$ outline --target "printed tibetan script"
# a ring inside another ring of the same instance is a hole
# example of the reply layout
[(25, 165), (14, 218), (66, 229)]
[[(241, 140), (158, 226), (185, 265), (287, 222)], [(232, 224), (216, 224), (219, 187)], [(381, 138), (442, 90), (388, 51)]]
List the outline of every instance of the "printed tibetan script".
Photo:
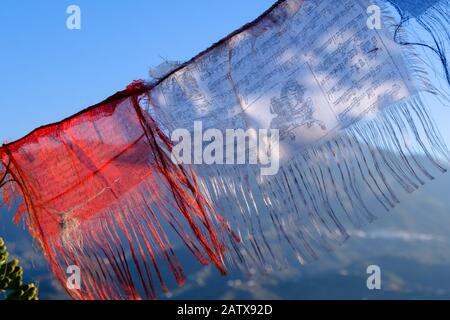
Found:
[(289, 0), (282, 3), (257, 22), (201, 55), (160, 83), (151, 93), (152, 108), (156, 110), (164, 127), (192, 129), (194, 121), (202, 121), (204, 128), (232, 129), (267, 128), (279, 129), (282, 146), (286, 150), (294, 150), (334, 134), (363, 117), (368, 117), (380, 108), (409, 97), (413, 90), (403, 65), (400, 53), (387, 29), (368, 29), (367, 24), (368, 15), (366, 11), (369, 4), (361, 0), (305, 1)]

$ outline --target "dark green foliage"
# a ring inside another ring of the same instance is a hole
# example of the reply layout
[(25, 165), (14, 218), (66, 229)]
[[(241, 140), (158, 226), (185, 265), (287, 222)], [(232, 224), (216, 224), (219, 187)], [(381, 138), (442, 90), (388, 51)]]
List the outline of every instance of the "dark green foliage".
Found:
[(23, 272), (22, 268), (19, 265), (19, 261), (15, 259), (8, 261), (9, 254), (3, 239), (0, 238), (0, 299), (2, 294), (7, 300), (38, 300), (38, 290), (34, 284), (24, 285), (22, 280)]

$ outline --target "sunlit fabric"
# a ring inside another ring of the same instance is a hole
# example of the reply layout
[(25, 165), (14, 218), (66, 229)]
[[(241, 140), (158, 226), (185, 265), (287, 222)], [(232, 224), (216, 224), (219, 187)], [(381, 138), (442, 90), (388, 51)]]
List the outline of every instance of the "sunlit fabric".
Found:
[[(445, 57), (449, 25), (445, 12), (449, 7), (449, 1), (423, 4), (416, 19), (406, 16), (401, 9), (412, 9), (403, 3), (397, 8), (388, 1), (309, 1), (290, 0), (279, 2), (259, 19), (208, 49), (162, 78), (150, 91), (147, 109), (169, 135), (178, 128), (187, 128), (195, 136), (195, 121), (201, 121), (204, 130), (217, 129), (223, 132), (230, 128), (246, 130), (279, 129), (279, 171), (272, 175), (261, 175), (261, 168), (268, 165), (216, 164), (193, 164), (203, 191), (241, 237), (240, 246), (230, 246), (231, 261), (245, 269), (260, 269), (267, 271), (288, 266), (291, 259), (304, 263), (317, 259), (322, 251), (329, 251), (349, 238), (348, 230), (373, 221), (383, 212), (389, 211), (400, 202), (401, 198), (447, 170), (449, 154), (429, 113), (430, 107), (439, 108), (450, 105), (446, 75), (448, 67)], [(381, 20), (379, 26), (370, 25), (377, 9)]]
[[(165, 278), (182, 285), (187, 277), (175, 253), (173, 243), (175, 237), (181, 239), (187, 250), (202, 263), (206, 265), (214, 263), (223, 274), (225, 270), (222, 260), (224, 248), (219, 239), (220, 233), (212, 224), (207, 214), (208, 204), (198, 192), (192, 175), (181, 167), (173, 164), (167, 154), (170, 149), (170, 143), (154, 124), (152, 118), (143, 115), (133, 88), (120, 94), (103, 103), (86, 110), (62, 122), (38, 129), (18, 142), (4, 145), (1, 151), (1, 159), (13, 183), (4, 186), (4, 202), (13, 204), (15, 198), (22, 198), (16, 219), (26, 212), (26, 220), (32, 234), (41, 246), (57, 278), (66, 289), (66, 269), (70, 266), (76, 266), (80, 269), (83, 285), (80, 290), (67, 290), (72, 297), (87, 299), (154, 299), (158, 288), (168, 291)], [(172, 276), (168, 276), (167, 270), (171, 270)]]
[[(448, 62), (449, 28), (449, 1), (429, 2), (409, 16), (402, 10), (413, 10), (399, 1), (331, 0), (312, 1), (280, 0), (256, 20), (233, 33), (184, 64), (167, 63), (151, 72), (152, 81), (134, 83), (126, 90), (61, 122), (40, 128), (18, 141), (4, 145), (0, 153), (4, 175), (2, 184), (5, 204), (18, 205), (17, 221), (23, 216), (32, 234), (43, 250), (58, 280), (66, 287), (66, 268), (73, 264), (84, 270), (81, 290), (67, 290), (72, 297), (83, 299), (153, 299), (159, 289), (168, 290), (167, 282), (183, 283), (186, 277), (175, 252), (187, 253), (205, 265), (213, 264), (224, 274), (227, 267), (237, 266), (245, 271), (270, 271), (285, 267), (293, 260), (302, 263), (317, 259), (322, 251), (331, 250), (349, 238), (349, 228), (361, 227), (398, 205), (403, 197), (448, 170), (450, 155), (429, 110), (450, 106)], [(193, 134), (196, 121), (205, 129), (277, 130), (280, 141), (258, 141), (273, 151), (278, 166), (272, 174), (260, 174), (267, 164), (174, 163), (170, 156), (174, 143), (170, 138), (174, 130), (182, 128)], [(377, 8), (381, 14), (379, 27), (376, 20)]]

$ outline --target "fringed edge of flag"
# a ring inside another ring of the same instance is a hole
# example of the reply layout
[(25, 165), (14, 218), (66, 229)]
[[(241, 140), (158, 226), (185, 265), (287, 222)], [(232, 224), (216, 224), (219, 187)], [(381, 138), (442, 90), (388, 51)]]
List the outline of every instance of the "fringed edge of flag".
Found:
[[(140, 108), (140, 98), (145, 90), (136, 87), (142, 86), (143, 82), (135, 82), (127, 89), (129, 96), (123, 94), (117, 95), (118, 99), (106, 99), (107, 103), (123, 103), (127, 100), (133, 105), (146, 136), (154, 161), (149, 167), (148, 176), (142, 178), (141, 183), (122, 196), (114, 203), (85, 221), (79, 221), (69, 214), (61, 217), (60, 230), (56, 235), (48, 236), (42, 228), (33, 202), (27, 191), (27, 183), (9, 148), (9, 144), (2, 147), (2, 161), (9, 160), (8, 164), (3, 163), (4, 178), (2, 184), (3, 201), (10, 209), (18, 204), (15, 217), (16, 224), (26, 212), (26, 223), (34, 239), (38, 242), (44, 253), (54, 274), (70, 297), (77, 299), (157, 299), (157, 283), (164, 293), (168, 291), (168, 281), (175, 282), (180, 286), (184, 284), (186, 276), (170, 239), (179, 238), (188, 251), (203, 265), (214, 265), (223, 276), (227, 272), (224, 262), (224, 253), (226, 249), (222, 239), (237, 239), (222, 218), (218, 215), (200, 192), (193, 172), (172, 162), (170, 158), (171, 142), (158, 127), (151, 117)], [(81, 272), (81, 289), (69, 288), (67, 270), (68, 266), (77, 266)], [(17, 183), (6, 184), (13, 181)]]
[(383, 21), (400, 49), (410, 75), (418, 92), (408, 99), (376, 111), (370, 120), (362, 119), (345, 129), (334, 138), (316, 146), (306, 147), (287, 164), (282, 166), (278, 175), (261, 177), (257, 168), (249, 166), (221, 166), (196, 168), (200, 178), (203, 191), (229, 221), (232, 227), (239, 235), (241, 242), (239, 246), (231, 246), (227, 254), (227, 262), (246, 271), (253, 269), (268, 272), (290, 265), (289, 256), (283, 248), (287, 245), (294, 254), (296, 260), (302, 264), (318, 259), (321, 251), (331, 251), (349, 239), (349, 228), (361, 227), (377, 219), (379, 212), (390, 212), (400, 201), (403, 193), (412, 193), (440, 173), (446, 172), (450, 162), (450, 153), (436, 125), (426, 109), (430, 107), (423, 101), (430, 101), (426, 95), (431, 93), (444, 106), (450, 106), (449, 88), (438, 88), (439, 79), (430, 79), (431, 64), (419, 53), (418, 48), (430, 48), (442, 62), (444, 81), (449, 79), (445, 42), (449, 37), (449, 17), (442, 12), (450, 7), (449, 0), (442, 0), (417, 19), (423, 28), (429, 32), (434, 40), (434, 47), (411, 42), (408, 33), (404, 28), (408, 20), (401, 12), (386, 4), (380, 3), (383, 13)]
[(392, 210), (400, 201), (403, 193), (412, 193), (440, 173), (446, 172), (450, 162), (450, 153), (419, 95), (407, 101), (383, 109), (372, 120), (362, 120), (348, 128), (334, 138), (315, 146), (309, 147), (301, 151), (290, 161), (282, 166), (276, 176), (260, 176), (257, 168), (246, 166), (217, 166), (198, 170), (200, 184), (209, 199), (229, 222), (233, 230), (240, 236), (240, 246), (231, 246), (226, 254), (228, 263), (245, 271), (252, 269), (267, 272), (287, 267), (291, 264), (290, 254), (284, 249), (287, 245), (294, 254), (296, 260), (302, 264), (319, 259), (320, 252), (333, 250), (349, 238), (349, 228), (361, 227), (376, 220), (380, 213)]

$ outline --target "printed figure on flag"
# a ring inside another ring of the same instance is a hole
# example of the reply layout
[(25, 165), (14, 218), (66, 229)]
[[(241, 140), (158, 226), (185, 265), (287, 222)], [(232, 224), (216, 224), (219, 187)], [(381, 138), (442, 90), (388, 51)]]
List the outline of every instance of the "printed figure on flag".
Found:
[(309, 97), (305, 99), (305, 87), (299, 84), (297, 80), (293, 79), (289, 79), (286, 84), (282, 87), (280, 97), (281, 98), (275, 97), (271, 99), (270, 112), (276, 116), (271, 121), (270, 128), (276, 129), (280, 129), (280, 141), (289, 138), (295, 141), (295, 135), (294, 130), (297, 128), (305, 125), (309, 128), (316, 124), (323, 130), (327, 130), (324, 122), (314, 118), (314, 112), (315, 110), (312, 99)]

